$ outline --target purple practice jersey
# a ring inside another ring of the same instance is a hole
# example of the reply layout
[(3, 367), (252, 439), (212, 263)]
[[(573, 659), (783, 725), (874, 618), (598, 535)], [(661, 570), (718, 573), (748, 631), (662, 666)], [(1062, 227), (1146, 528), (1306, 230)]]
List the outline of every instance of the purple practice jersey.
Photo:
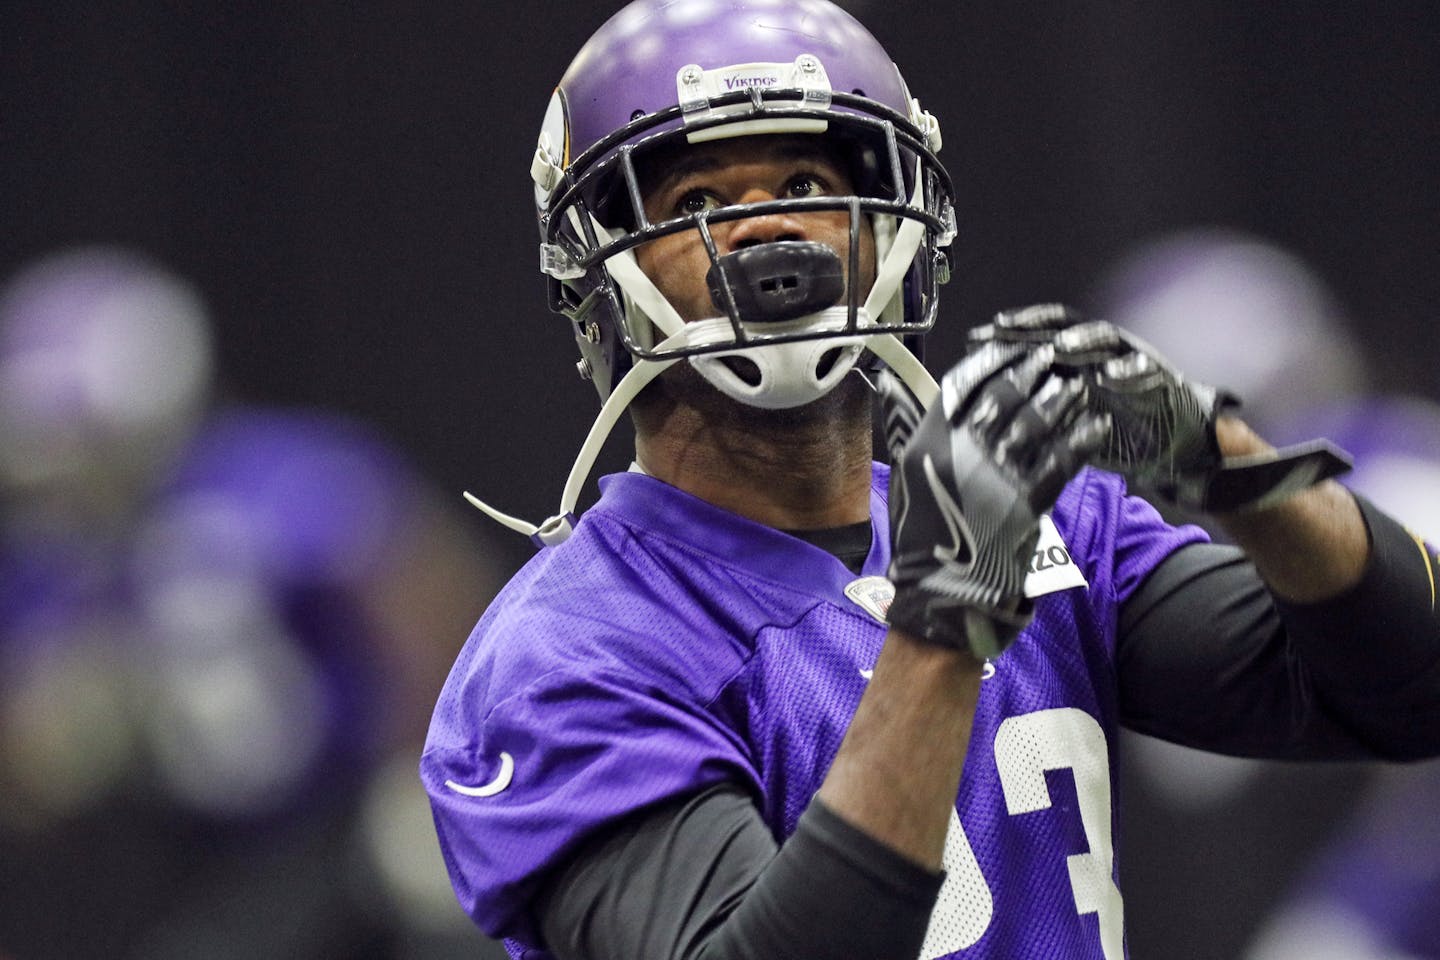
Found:
[[(778, 841), (787, 838), (824, 778), (867, 683), (885, 636), (888, 561), (887, 467), (875, 465), (871, 494), (872, 546), (859, 577), (821, 548), (703, 502), (655, 479), (634, 472), (602, 479), (602, 496), (563, 545), (542, 551), (502, 592), (466, 644), (438, 701), (421, 767), (456, 893), (478, 925), (530, 960), (548, 957), (527, 906), (539, 880), (595, 828), (645, 807), (728, 779), (750, 790)], [(944, 853), (946, 876), (921, 956), (1123, 958), (1123, 922), (1115, 859), (1116, 623), (1121, 603), (1167, 554), (1205, 536), (1196, 528), (1171, 528), (1112, 475), (1087, 469), (1065, 489), (1042, 530), (1027, 586), (1036, 614), (1013, 646), (986, 668), (963, 778)]]

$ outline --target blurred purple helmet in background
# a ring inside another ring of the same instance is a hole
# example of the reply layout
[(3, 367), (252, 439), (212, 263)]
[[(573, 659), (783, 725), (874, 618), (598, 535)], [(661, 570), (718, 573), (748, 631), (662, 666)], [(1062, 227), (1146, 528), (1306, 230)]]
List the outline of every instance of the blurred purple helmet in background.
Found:
[(1102, 281), (1096, 312), (1142, 336), (1191, 377), (1235, 391), (1243, 402), (1242, 414), (1275, 442), (1294, 442), (1310, 436), (1295, 422), (1319, 405), (1360, 391), (1364, 386), (1363, 351), (1358, 348), (1339, 304), (1321, 276), (1294, 253), (1266, 240), (1229, 229), (1205, 228), (1172, 233), (1141, 244), (1112, 266)]
[(0, 487), (52, 490), (69, 482), (90, 484), (92, 490), (130, 474), (147, 474), (183, 440), (208, 400), (212, 376), (210, 321), (200, 296), (188, 282), (139, 254), (117, 248), (87, 247), (65, 251), (36, 262), (11, 279), (0, 298)]

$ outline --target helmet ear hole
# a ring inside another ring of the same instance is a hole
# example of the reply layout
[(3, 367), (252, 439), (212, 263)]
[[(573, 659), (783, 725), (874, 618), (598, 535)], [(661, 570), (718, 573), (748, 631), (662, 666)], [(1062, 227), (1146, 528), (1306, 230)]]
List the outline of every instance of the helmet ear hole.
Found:
[(844, 352), (843, 348), (835, 347), (824, 352), (819, 359), (816, 370), (816, 380), (824, 380), (834, 368)]

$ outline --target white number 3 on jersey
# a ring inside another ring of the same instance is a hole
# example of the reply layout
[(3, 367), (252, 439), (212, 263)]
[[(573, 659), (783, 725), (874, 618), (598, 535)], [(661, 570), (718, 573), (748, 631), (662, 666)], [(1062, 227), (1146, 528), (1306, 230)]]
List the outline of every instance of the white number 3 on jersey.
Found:
[[(1047, 770), (1067, 768), (1073, 771), (1082, 825), (1090, 852), (1068, 856), (1067, 869), (1077, 914), (1097, 913), (1103, 956), (1108, 960), (1123, 960), (1123, 906), (1120, 893), (1113, 880), (1113, 855), (1110, 782), (1107, 743), (1097, 720), (1076, 708), (1058, 708), (1011, 717), (1002, 722), (995, 738), (994, 755), (1008, 811), (1013, 816), (1047, 809), (1052, 805), (1044, 775)], [(942, 860), (947, 876), (941, 889), (921, 954), (922, 960), (935, 960), (975, 944), (989, 927), (994, 901), (957, 814), (953, 811)]]

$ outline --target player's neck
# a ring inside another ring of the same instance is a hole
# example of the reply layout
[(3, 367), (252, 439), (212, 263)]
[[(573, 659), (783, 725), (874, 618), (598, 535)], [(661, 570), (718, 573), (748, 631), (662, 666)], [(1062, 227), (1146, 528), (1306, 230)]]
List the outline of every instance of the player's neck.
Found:
[(684, 404), (671, 409), (658, 429), (637, 434), (637, 458), (647, 473), (725, 509), (779, 529), (821, 529), (868, 520), (871, 477), (871, 431), (869, 399), (865, 392), (847, 391), (848, 396), (828, 397), (804, 410), (779, 413), (746, 411), (734, 418), (706, 417)]

